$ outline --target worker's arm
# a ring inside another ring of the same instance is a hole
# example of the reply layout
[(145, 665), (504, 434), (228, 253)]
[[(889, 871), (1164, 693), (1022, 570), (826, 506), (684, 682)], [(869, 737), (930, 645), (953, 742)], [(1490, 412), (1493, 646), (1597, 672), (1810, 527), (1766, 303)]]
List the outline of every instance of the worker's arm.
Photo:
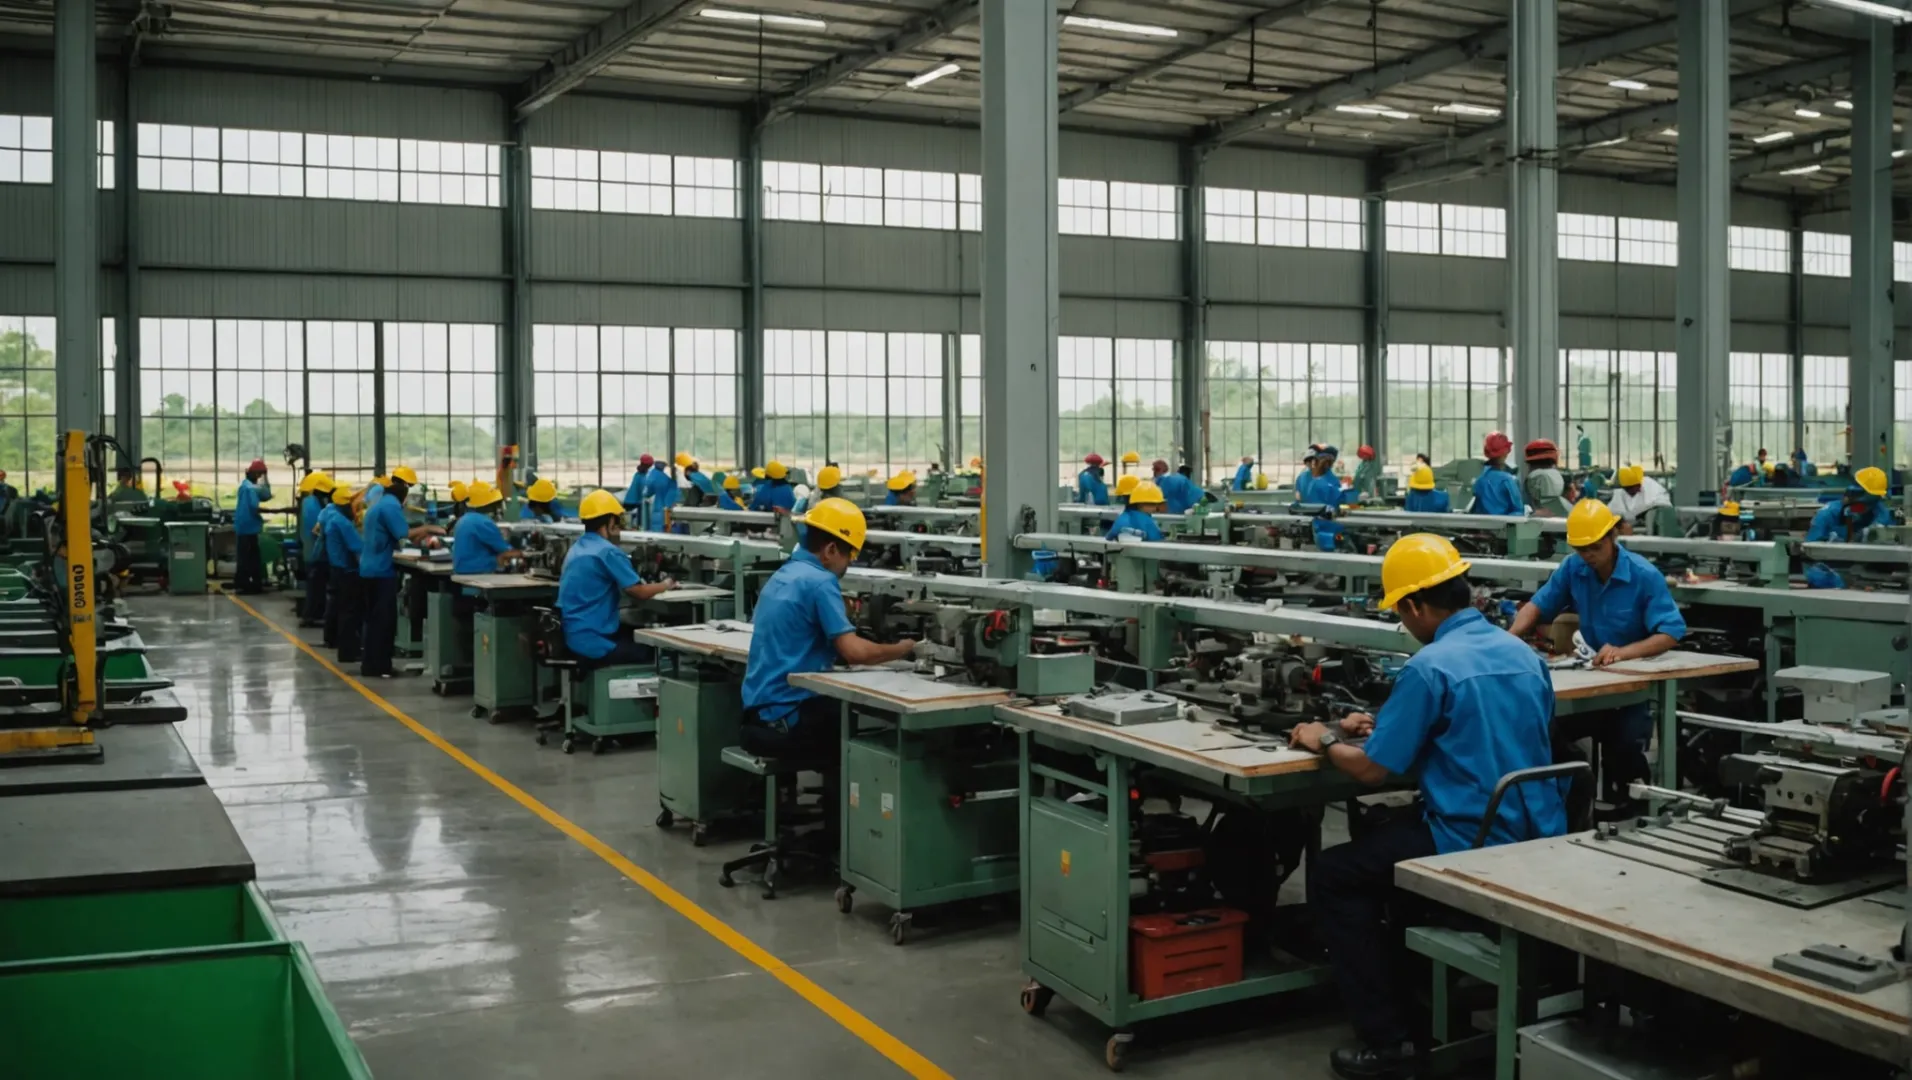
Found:
[(624, 589), (626, 595), (638, 601), (646, 601), (676, 587), (677, 584), (674, 579), (667, 578), (657, 583), (640, 583), (629, 586)]
[(1596, 656), (1593, 665), (1602, 667), (1612, 663), (1655, 657), (1672, 649), (1687, 635), (1687, 625), (1664, 579), (1656, 574), (1648, 574), (1641, 585), (1639, 602), (1644, 614), (1643, 621), (1648, 636), (1625, 646), (1605, 645)]
[(833, 640), (836, 650), (845, 663), (854, 666), (878, 665), (910, 657), (916, 644), (913, 640), (905, 640), (890, 644), (882, 644), (863, 638), (851, 631), (838, 636)]
[(1609, 644), (1602, 647), (1591, 662), (1593, 667), (1602, 667), (1615, 663), (1648, 658), (1660, 655), (1676, 647), (1678, 643), (1674, 637), (1665, 633), (1655, 633), (1637, 642), (1624, 646)]
[[(1346, 743), (1337, 743), (1327, 748), (1326, 757), (1335, 767), (1366, 786), (1378, 786), (1389, 777), (1389, 770), (1371, 760), (1363, 750)], [(1317, 721), (1298, 725), (1291, 733), (1291, 745), (1321, 753), (1320, 738), (1327, 726)]]
[(1550, 621), (1564, 609), (1572, 598), (1568, 587), (1567, 570), (1568, 562), (1564, 561), (1550, 575), (1548, 579), (1529, 601), (1522, 604), (1509, 628), (1509, 632), (1518, 638), (1526, 638), (1543, 621)]
[(408, 530), (407, 537), (413, 544), (420, 544), (428, 537), (445, 535), (446, 531), (443, 527), (435, 525), (422, 525)]

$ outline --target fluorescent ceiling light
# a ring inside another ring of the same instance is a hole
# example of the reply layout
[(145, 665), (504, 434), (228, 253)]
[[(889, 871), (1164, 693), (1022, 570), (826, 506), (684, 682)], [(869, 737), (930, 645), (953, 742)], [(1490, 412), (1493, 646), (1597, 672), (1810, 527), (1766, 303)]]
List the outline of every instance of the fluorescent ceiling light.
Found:
[(701, 17), (724, 21), (743, 22), (821, 30), (827, 30), (827, 23), (817, 19), (780, 14), (751, 12), (730, 9), (706, 7), (698, 11)]
[(959, 63), (950, 62), (932, 69), (907, 80), (906, 86), (911, 89), (916, 89), (961, 70)]
[(1065, 26), (1087, 29), (1094, 29), (1133, 35), (1166, 38), (1178, 37), (1178, 31), (1172, 28), (1154, 25), (1133, 23), (1099, 18), (1070, 15), (1063, 20)]
[(1823, 166), (1819, 164), (1811, 164), (1780, 171), (1780, 175), (1791, 176), (1804, 175), (1814, 173), (1820, 171)]
[(1649, 85), (1639, 80), (1622, 78), (1609, 81), (1608, 85), (1613, 88), (1633, 91), (1650, 89)]
[(1912, 12), (1902, 7), (1873, 0), (1809, 0), (1819, 7), (1833, 8), (1871, 17), (1885, 19), (1900, 23), (1912, 22)]
[(1350, 114), (1388, 118), (1398, 120), (1410, 120), (1416, 118), (1415, 114), (1393, 109), (1382, 105), (1337, 105), (1336, 111)]
[(1678, 137), (1678, 128), (1670, 127), (1662, 130), (1659, 134), (1666, 137)]
[(1393, 110), (1383, 110), (1379, 115), (1389, 119), (1400, 120), (1411, 120), (1416, 119), (1416, 115), (1408, 112)]
[(1802, 106), (1795, 108), (1794, 113), (1797, 117), (1809, 119), (1817, 119), (1822, 117), (1823, 115), (1820, 111)]
[(1588, 149), (1608, 147), (1618, 145), (1628, 141), (1627, 137), (1619, 137), (1594, 143), (1589, 145)]
[(1895, 160), (1901, 157), (1907, 152), (1903, 149), (1892, 151), (1892, 156)]
[(1834, 106), (1839, 109), (1847, 111), (1853, 110), (1855, 106), (1851, 100), (1838, 100), (1834, 102)]
[(1779, 130), (1761, 136), (1753, 137), (1751, 141), (1757, 144), (1766, 144), (1786, 140), (1794, 137), (1795, 133), (1787, 130)]
[(1437, 106), (1434, 111), (1461, 115), (1485, 117), (1498, 117), (1502, 114), (1502, 110), (1498, 108), (1475, 105), (1470, 103), (1458, 102), (1446, 105)]

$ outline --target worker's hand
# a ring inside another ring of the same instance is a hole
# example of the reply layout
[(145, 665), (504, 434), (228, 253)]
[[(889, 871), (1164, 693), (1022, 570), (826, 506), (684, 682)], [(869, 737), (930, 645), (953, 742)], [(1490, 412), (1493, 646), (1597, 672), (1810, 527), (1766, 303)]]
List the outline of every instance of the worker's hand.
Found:
[(1596, 667), (1603, 667), (1629, 659), (1623, 648), (1612, 644), (1602, 645), (1591, 661), (1591, 666)]
[(913, 643), (912, 655), (919, 659), (930, 659), (934, 654), (935, 648), (932, 642), (926, 640)]
[(1290, 735), (1290, 746), (1308, 750), (1316, 753), (1320, 752), (1320, 738), (1326, 731), (1326, 725), (1319, 722), (1306, 722), (1293, 728)]
[(657, 583), (663, 591), (668, 591), (678, 587), (678, 583), (674, 578), (666, 576)]
[(1340, 720), (1340, 726), (1343, 732), (1349, 737), (1357, 738), (1366, 736), (1372, 732), (1375, 726), (1375, 720), (1372, 714), (1357, 712), (1349, 714)]

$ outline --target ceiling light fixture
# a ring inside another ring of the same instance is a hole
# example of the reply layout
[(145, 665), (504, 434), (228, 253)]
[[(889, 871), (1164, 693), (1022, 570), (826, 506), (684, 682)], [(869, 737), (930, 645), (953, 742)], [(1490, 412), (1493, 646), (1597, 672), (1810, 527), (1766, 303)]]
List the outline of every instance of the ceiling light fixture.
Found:
[(1794, 138), (1795, 133), (1788, 130), (1778, 130), (1764, 135), (1753, 137), (1751, 141), (1757, 144), (1766, 144)]
[(910, 89), (916, 89), (961, 70), (959, 63), (950, 62), (920, 74), (906, 81), (906, 86)]
[(1817, 172), (1821, 170), (1823, 166), (1819, 164), (1811, 164), (1780, 171), (1780, 175), (1789, 176), (1805, 175)]
[(1588, 149), (1609, 147), (1621, 144), (1628, 141), (1627, 137), (1623, 136), (1594, 143), (1589, 145)]
[(1091, 17), (1069, 15), (1064, 18), (1063, 25), (1084, 29), (1091, 29), (1142, 36), (1166, 38), (1178, 37), (1179, 32), (1172, 28), (1155, 25), (1134, 23)]
[(1892, 152), (1893, 159), (1901, 158), (1906, 152), (1903, 148)]
[(1820, 7), (1837, 9), (1875, 18), (1884, 19), (1899, 23), (1912, 23), (1912, 12), (1900, 6), (1868, 0), (1808, 0), (1813, 4)]
[(1344, 105), (1335, 105), (1335, 111), (1345, 113), (1374, 116), (1380, 115), (1386, 111), (1385, 107), (1369, 105)]
[(1482, 106), (1463, 102), (1457, 102), (1447, 105), (1437, 106), (1434, 111), (1461, 115), (1483, 117), (1498, 117), (1503, 114), (1500, 108)]
[(1613, 88), (1632, 91), (1646, 90), (1650, 88), (1648, 84), (1639, 80), (1622, 78), (1609, 81), (1608, 85)]
[(1834, 102), (1834, 106), (1839, 109), (1846, 111), (1850, 111), (1854, 109), (1854, 103), (1848, 99), (1843, 100), (1838, 100)]
[(1378, 115), (1395, 120), (1412, 120), (1417, 118), (1415, 114), (1407, 112), (1395, 110), (1384, 110)]
[(1820, 111), (1803, 106), (1795, 108), (1794, 112), (1795, 116), (1808, 119), (1820, 119), (1823, 115)]
[(1674, 127), (1670, 127), (1662, 130), (1659, 134), (1666, 137), (1678, 137), (1678, 129)]
[(698, 12), (701, 17), (724, 21), (753, 23), (819, 30), (828, 30), (827, 22), (811, 18), (771, 13), (763, 13), (721, 8), (705, 7)]

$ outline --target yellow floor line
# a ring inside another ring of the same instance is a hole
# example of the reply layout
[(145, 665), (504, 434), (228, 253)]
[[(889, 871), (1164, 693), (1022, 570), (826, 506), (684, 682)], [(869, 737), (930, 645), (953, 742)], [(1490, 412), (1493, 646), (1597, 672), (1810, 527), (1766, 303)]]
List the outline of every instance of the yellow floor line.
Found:
[(293, 634), (238, 597), (227, 593), (228, 600), (278, 633), (389, 716), (604, 861), (699, 928), (782, 983), (917, 1080), (953, 1080), (949, 1074), (884, 1029), (601, 840), (501, 776), (396, 707)]

